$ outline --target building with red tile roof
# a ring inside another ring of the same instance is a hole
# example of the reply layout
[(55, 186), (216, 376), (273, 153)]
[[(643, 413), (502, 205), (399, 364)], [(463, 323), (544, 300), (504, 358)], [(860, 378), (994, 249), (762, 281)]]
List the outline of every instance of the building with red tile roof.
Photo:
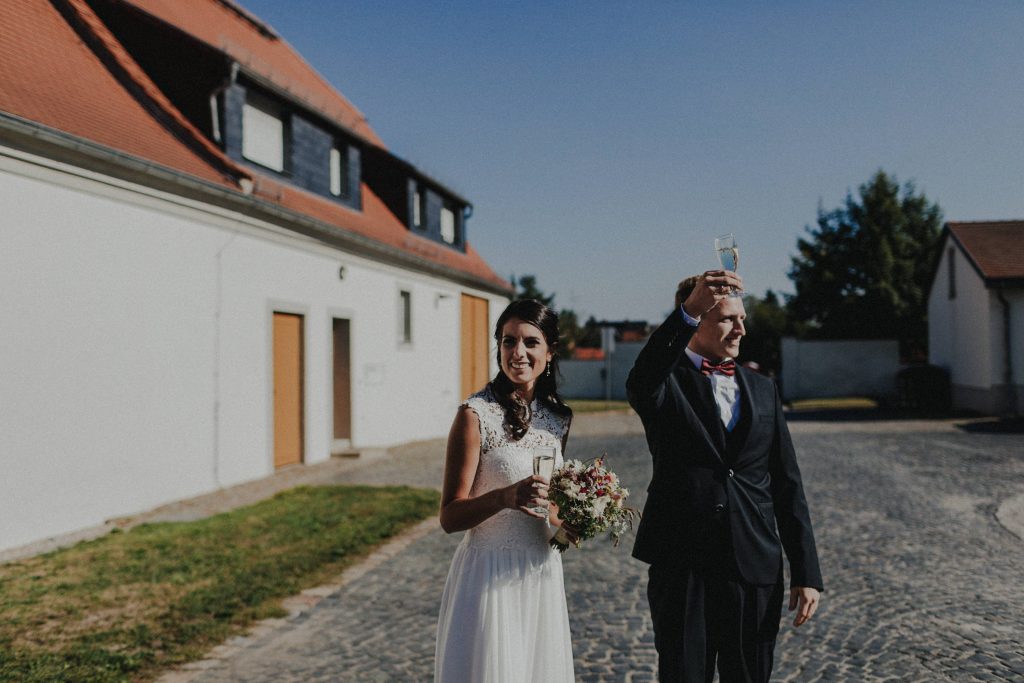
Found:
[(1018, 415), (1024, 407), (1024, 260), (1024, 220), (949, 222), (944, 226), (941, 255), (932, 282), (929, 298), (929, 361), (949, 371), (954, 407), (992, 414)]
[(315, 71), (275, 30), (231, 0), (20, 0), (0, 4), (0, 234), (0, 313), (8, 321), (0, 363), (0, 401), (5, 407), (5, 448), (21, 455), (0, 505), (0, 556), (43, 538), (100, 533), (108, 520), (347, 452), (445, 435), (458, 403), (494, 375), (490, 328), (513, 292), (466, 239), (471, 202), (386, 148), (360, 111)]
[[(395, 183), (392, 175), (380, 182), (402, 187), (371, 187), (367, 179), (353, 178), (355, 196), (371, 198), (365, 206), (341, 204), (258, 165), (248, 164), (240, 153), (232, 159), (226, 143), (204, 128), (211, 112), (195, 112), (194, 96), (173, 97), (192, 86), (194, 80), (212, 79), (209, 92), (200, 93), (205, 104), (221, 86), (221, 79), (240, 80), (349, 135), (372, 165), (373, 179), (383, 175), (377, 167), (389, 164), (402, 169), (414, 180), (437, 192), (436, 205), (449, 201), (458, 205), (460, 222), (469, 203), (387, 151), (362, 114), (315, 71), (278, 34), (230, 0), (91, 0), (58, 0), (54, 2), (7, 3), (1, 10), (0, 114), (8, 124), (23, 123), (27, 130), (42, 126), (46, 132), (77, 138), (84, 144), (122, 153), (144, 164), (155, 164), (185, 180), (200, 179), (236, 190), (233, 205), (253, 214), (268, 208), (278, 217), (284, 208), (299, 224), (313, 222), (322, 239), (410, 267), (458, 278), (501, 294), (510, 294), (511, 285), (492, 270), (461, 234), (459, 249), (439, 248), (429, 235), (409, 228), (405, 183)], [(180, 60), (197, 51), (196, 70), (182, 69)], [(377, 201), (376, 193), (404, 195), (390, 202)], [(159, 65), (166, 55), (174, 55), (173, 68)]]

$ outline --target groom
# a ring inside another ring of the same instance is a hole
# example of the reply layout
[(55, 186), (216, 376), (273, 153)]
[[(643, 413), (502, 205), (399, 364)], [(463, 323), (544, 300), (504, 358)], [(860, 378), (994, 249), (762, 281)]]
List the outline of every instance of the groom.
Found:
[(722, 683), (769, 681), (784, 595), (782, 548), (789, 560), (791, 584), (788, 609), (797, 611), (793, 625), (800, 626), (814, 614), (823, 585), (799, 469), (775, 382), (734, 363), (745, 331), (745, 313), (741, 298), (726, 295), (730, 288), (742, 289), (742, 280), (731, 271), (712, 271), (682, 281), (676, 295), (676, 308), (648, 340), (626, 381), (630, 402), (643, 421), (653, 462), (653, 475), (632, 555), (650, 565), (648, 590), (661, 682), (711, 683), (716, 663)]

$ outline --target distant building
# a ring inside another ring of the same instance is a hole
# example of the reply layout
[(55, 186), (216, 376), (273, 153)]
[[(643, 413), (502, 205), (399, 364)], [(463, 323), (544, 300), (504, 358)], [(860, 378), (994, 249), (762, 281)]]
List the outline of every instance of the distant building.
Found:
[(494, 373), (489, 332), (512, 290), (484, 261), (467, 241), (468, 200), (387, 149), (360, 112), (307, 64), (271, 27), (228, 0), (21, 0), (0, 3), (0, 306), (4, 321), (0, 339), (0, 448), (5, 460), (0, 510), (0, 551), (274, 472), (276, 468), (325, 460), (338, 450), (444, 436), (458, 402)]
[(634, 362), (652, 329), (646, 321), (627, 321), (598, 321), (592, 324), (601, 330), (601, 348), (579, 347), (574, 349), (572, 358), (559, 363), (562, 379), (561, 391), (567, 398), (587, 399), (626, 400), (625, 382)]
[(941, 257), (931, 284), (928, 313), (930, 362), (946, 369), (951, 375), (953, 407), (991, 413), (1019, 413), (1024, 407), (1024, 258), (1024, 220), (982, 222), (950, 222), (944, 226)]

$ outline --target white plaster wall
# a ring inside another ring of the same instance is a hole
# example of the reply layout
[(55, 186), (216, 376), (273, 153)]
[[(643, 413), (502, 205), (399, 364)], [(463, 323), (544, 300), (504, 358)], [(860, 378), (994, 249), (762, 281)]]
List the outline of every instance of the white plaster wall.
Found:
[[(565, 360), (560, 362), (560, 369), (562, 376), (560, 391), (564, 397), (583, 399), (605, 399), (608, 388), (603, 373), (609, 365), (605, 360)], [(639, 353), (647, 342), (618, 342), (610, 356), (611, 375), (610, 398), (614, 400), (627, 400), (626, 381)]]
[[(0, 509), (0, 550), (93, 526), (113, 518), (272, 473), (272, 315), (275, 310), (304, 315), (305, 454), (308, 464), (329, 458), (332, 435), (332, 317), (350, 318), (354, 445), (371, 447), (446, 435), (459, 392), (459, 292), (489, 298), (493, 323), (507, 301), (445, 280), (360, 259), (257, 222), (154, 193), (52, 170), (53, 164), (19, 155), (0, 159), (0, 313), (5, 323), (0, 328), (0, 450), (4, 463)], [(413, 292), (413, 343), (399, 345), (399, 288)]]
[(815, 398), (858, 396), (885, 396), (896, 392), (895, 379), (900, 368), (898, 340), (805, 341), (784, 337), (781, 344), (782, 358), (782, 393), (786, 401)]
[(999, 310), (993, 307), (994, 298), (986, 288), (980, 277), (959, 249), (954, 249), (955, 259), (956, 297), (948, 299), (948, 262), (950, 241), (948, 237), (929, 299), (929, 362), (949, 370), (952, 384), (987, 389), (993, 382), (993, 329), (1001, 329), (1001, 322), (992, 318)]
[[(954, 354), (954, 337), (955, 299), (948, 299), (949, 278), (948, 273), (948, 265), (950, 240), (948, 236), (944, 241), (935, 277), (930, 290), (928, 304), (928, 350), (930, 363), (944, 368), (948, 371), (952, 370)], [(960, 269), (968, 265), (961, 256), (956, 266)]]
[[(1011, 352), (1011, 360), (1014, 382), (1019, 385), (1024, 384), (1024, 370), (1021, 366), (1024, 361), (1024, 303), (1024, 290), (1005, 290), (1004, 295), (1010, 306)], [(989, 335), (991, 352), (990, 357), (991, 363), (991, 385), (1005, 385), (1004, 309), (995, 290), (990, 290), (990, 324)]]
[(1014, 379), (1014, 383), (1019, 386), (1024, 385), (1024, 290), (1019, 289), (1005, 293), (1010, 303), (1011, 309), (1011, 342), (1013, 351), (1012, 360)]
[(213, 383), (213, 261), (200, 256), (214, 249), (217, 235), (186, 222), (123, 204), (4, 173), (0, 177), (0, 292), (0, 375), (5, 379), (0, 387), (0, 451), (4, 460), (3, 494), (0, 498), (0, 549), (99, 523), (110, 518), (213, 487), (211, 456), (214, 442)]

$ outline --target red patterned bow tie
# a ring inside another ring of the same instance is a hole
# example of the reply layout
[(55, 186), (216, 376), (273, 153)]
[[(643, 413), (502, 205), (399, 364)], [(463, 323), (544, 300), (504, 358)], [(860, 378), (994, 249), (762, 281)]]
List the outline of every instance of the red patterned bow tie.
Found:
[(700, 371), (706, 376), (716, 372), (726, 376), (734, 376), (736, 371), (736, 364), (734, 360), (728, 359), (716, 364), (709, 362), (706, 358), (702, 360)]

